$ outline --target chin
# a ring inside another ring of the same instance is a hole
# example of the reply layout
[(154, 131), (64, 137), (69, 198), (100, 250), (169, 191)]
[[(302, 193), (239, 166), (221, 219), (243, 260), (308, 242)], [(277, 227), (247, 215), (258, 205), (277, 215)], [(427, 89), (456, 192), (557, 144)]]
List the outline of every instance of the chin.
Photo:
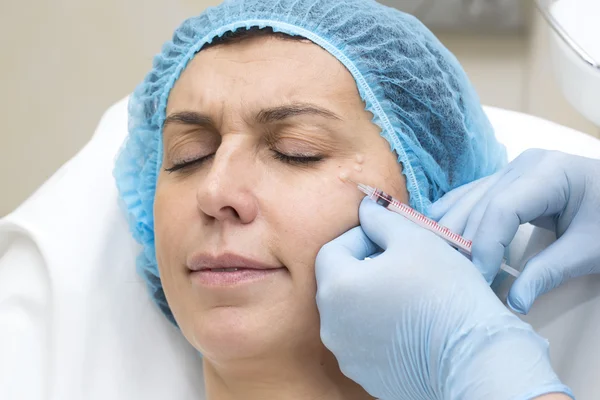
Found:
[(207, 360), (222, 361), (253, 358), (263, 356), (278, 346), (281, 336), (286, 331), (284, 321), (263, 311), (254, 310), (249, 307), (229, 306), (227, 307), (216, 307), (206, 311), (195, 321), (193, 328), (193, 339), (192, 343), (203, 355)]

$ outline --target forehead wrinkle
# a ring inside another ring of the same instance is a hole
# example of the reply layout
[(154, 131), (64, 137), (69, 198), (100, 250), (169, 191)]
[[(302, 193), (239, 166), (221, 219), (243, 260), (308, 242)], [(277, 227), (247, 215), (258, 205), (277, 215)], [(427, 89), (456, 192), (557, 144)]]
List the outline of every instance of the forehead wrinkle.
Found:
[[(364, 110), (355, 82), (344, 66), (336, 60), (335, 67), (326, 69), (328, 79), (320, 84), (307, 86), (295, 79), (283, 85), (281, 79), (277, 80), (278, 93), (271, 91), (262, 95), (241, 93), (237, 100), (226, 96), (222, 90), (215, 91), (213, 85), (180, 85), (179, 89), (195, 92), (188, 101), (195, 103), (210, 115), (221, 134), (229, 130), (238, 131), (248, 129), (265, 129), (259, 125), (271, 125), (288, 124), (293, 127), (300, 126), (300, 123), (318, 127), (332, 133), (332, 137), (340, 136), (340, 132), (330, 128), (328, 121), (338, 124), (365, 117), (361, 114), (353, 115), (348, 113), (348, 106), (357, 104)], [(198, 53), (187, 70), (191, 66), (204, 69), (205, 62), (238, 61), (234, 59), (221, 60), (227, 50), (227, 46), (201, 61), (202, 52)], [(317, 105), (309, 99), (302, 99), (307, 91), (325, 101), (325, 105)], [(201, 75), (203, 81), (205, 77), (203, 73), (192, 73), (188, 78), (195, 82)], [(229, 81), (247, 78), (245, 74), (233, 76)], [(273, 98), (280, 97), (282, 105), (272, 103)], [(219, 75), (218, 71), (208, 68), (210, 72)], [(274, 58), (285, 58), (275, 53)], [(330, 104), (336, 112), (328, 109)], [(256, 111), (262, 105), (262, 110)], [(233, 85), (239, 89), (239, 85)], [(320, 70), (321, 76), (324, 71)], [(197, 90), (189, 86), (194, 86)]]

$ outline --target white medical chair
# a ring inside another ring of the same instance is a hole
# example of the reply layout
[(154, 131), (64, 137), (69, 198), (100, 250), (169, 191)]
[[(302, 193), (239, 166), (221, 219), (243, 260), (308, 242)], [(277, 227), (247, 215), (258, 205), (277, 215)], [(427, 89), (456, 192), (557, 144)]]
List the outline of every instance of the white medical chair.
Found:
[[(195, 351), (152, 303), (141, 280), (135, 273), (135, 258), (139, 248), (129, 234), (127, 225), (117, 203), (117, 194), (112, 175), (114, 158), (127, 132), (127, 98), (113, 106), (105, 113), (91, 141), (18, 209), (0, 221), (0, 399), (7, 400), (162, 400), (166, 399), (201, 400), (204, 394), (201, 360)], [(526, 320), (550, 340), (553, 363), (561, 378), (572, 387), (579, 400), (599, 398), (600, 389), (600, 276), (589, 276), (574, 280), (540, 299)], [(495, 108), (486, 108), (500, 141), (506, 144), (511, 159), (529, 147), (554, 149), (600, 159), (600, 141), (575, 131), (535, 117)], [(526, 226), (520, 230), (511, 250), (510, 264), (516, 267), (553, 239), (549, 232)]]

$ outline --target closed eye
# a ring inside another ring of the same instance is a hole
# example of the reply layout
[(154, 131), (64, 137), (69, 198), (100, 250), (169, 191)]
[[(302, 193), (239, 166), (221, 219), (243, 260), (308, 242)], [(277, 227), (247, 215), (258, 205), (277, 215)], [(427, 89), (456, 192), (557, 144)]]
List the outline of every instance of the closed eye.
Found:
[[(292, 155), (285, 154), (277, 151), (273, 151), (275, 159), (290, 165), (305, 165), (322, 161), (325, 158), (322, 156), (314, 156)], [(188, 169), (190, 168), (199, 166), (214, 156), (214, 152), (206, 156), (186, 161), (174, 163), (172, 167), (163, 169), (167, 172), (171, 173)]]
[(163, 169), (170, 173), (191, 168), (191, 167), (195, 167), (199, 166), (214, 156), (214, 153), (201, 157), (191, 160), (174, 163), (172, 167)]
[(274, 158), (285, 163), (293, 165), (305, 165), (322, 161), (325, 158), (321, 156), (312, 156), (292, 155), (288, 155), (274, 150)]

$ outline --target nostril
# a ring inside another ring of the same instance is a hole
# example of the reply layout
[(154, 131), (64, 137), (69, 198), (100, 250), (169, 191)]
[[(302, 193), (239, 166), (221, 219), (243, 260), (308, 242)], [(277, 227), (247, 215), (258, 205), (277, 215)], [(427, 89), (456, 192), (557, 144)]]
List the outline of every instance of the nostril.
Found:
[(235, 185), (237, 182), (230, 183), (223, 179), (215, 183), (207, 183), (198, 188), (196, 195), (197, 207), (200, 214), (222, 221), (228, 220), (235, 223), (247, 224), (253, 221), (258, 214), (258, 203), (252, 191), (242, 186)]
[(226, 206), (226, 207), (221, 208), (220, 213), (225, 217), (234, 218), (238, 220), (242, 218), (240, 216), (236, 209), (230, 206)]

